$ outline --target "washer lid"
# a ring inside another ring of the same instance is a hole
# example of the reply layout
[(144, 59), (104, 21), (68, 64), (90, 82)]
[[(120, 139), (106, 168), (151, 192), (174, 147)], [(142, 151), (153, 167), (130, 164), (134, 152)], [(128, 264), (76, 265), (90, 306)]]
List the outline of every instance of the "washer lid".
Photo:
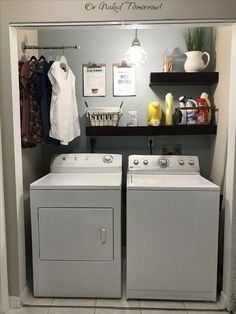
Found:
[(45, 190), (54, 189), (52, 190), (63, 189), (63, 190), (67, 189), (71, 190), (76, 189), (110, 189), (112, 190), (121, 188), (122, 177), (121, 173), (50, 173), (45, 176), (34, 182), (30, 186), (30, 190)]
[(209, 190), (214, 190), (219, 191), (219, 187), (213, 183), (201, 176), (197, 174), (193, 175), (163, 175), (141, 174), (128, 174), (127, 179), (127, 188), (137, 190)]

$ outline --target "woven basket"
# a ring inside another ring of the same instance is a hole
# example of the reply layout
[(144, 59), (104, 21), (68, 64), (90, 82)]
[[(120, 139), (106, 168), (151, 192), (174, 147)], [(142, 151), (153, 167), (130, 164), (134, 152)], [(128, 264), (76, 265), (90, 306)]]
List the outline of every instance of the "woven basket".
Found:
[(92, 126), (117, 126), (120, 118), (123, 114), (122, 110), (118, 107), (92, 107), (86, 109), (86, 115), (89, 119)]

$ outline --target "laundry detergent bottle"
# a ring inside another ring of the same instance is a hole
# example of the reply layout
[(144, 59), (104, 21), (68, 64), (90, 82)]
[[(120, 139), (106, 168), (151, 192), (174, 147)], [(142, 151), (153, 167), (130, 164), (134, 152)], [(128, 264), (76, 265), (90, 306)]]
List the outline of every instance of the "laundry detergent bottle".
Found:
[(172, 125), (173, 123), (172, 115), (173, 109), (173, 95), (171, 93), (167, 93), (165, 97), (165, 124), (168, 125)]
[(208, 123), (208, 110), (206, 109), (207, 103), (205, 98), (199, 98), (198, 100), (197, 98), (198, 110), (196, 118), (196, 124), (201, 125), (207, 125)]
[(148, 125), (153, 126), (159, 126), (161, 122), (162, 112), (162, 106), (160, 102), (155, 101), (151, 101), (148, 106)]
[(208, 112), (208, 124), (210, 124), (211, 120), (212, 113), (211, 112), (211, 108), (210, 110), (211, 106), (211, 103), (209, 99), (208, 94), (205, 92), (203, 92), (200, 97), (200, 98), (204, 98), (208, 107), (209, 107)]

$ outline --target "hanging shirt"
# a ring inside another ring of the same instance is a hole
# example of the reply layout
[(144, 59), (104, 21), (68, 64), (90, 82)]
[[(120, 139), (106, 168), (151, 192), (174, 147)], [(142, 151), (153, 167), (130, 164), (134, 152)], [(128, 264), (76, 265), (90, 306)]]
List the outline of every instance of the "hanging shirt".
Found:
[(19, 76), (20, 86), (20, 92), (22, 107), (22, 124), (21, 122), (22, 147), (31, 147), (36, 145), (42, 143), (42, 132), (40, 112), (40, 106), (37, 95), (36, 88), (36, 83), (37, 85), (35, 73), (38, 65), (38, 61), (33, 59), (31, 62), (27, 61), (22, 64), (21, 63)]
[(43, 142), (46, 143), (51, 143), (57, 145), (61, 143), (57, 140), (49, 137), (50, 125), (50, 110), (51, 100), (52, 90), (52, 86), (47, 74), (50, 68), (53, 63), (53, 61), (48, 62), (44, 59), (39, 62), (39, 64), (36, 72), (37, 80), (37, 94), (40, 102), (41, 114), (42, 131), (43, 135)]
[(37, 145), (38, 144), (42, 144), (42, 130), (41, 117), (40, 102), (37, 93), (37, 80), (36, 71), (38, 67), (38, 61), (34, 59), (30, 62), (29, 85), (30, 83), (30, 95), (29, 99), (30, 103), (29, 127), (29, 131), (30, 143), (33, 144)]
[(50, 112), (50, 118), (51, 128), (49, 133), (50, 137), (60, 140), (60, 144), (66, 145), (76, 137), (80, 135), (80, 128), (78, 110), (75, 91), (75, 77), (73, 73), (69, 67), (67, 67), (66, 71), (61, 68), (60, 61), (55, 61), (49, 70), (48, 75), (52, 85), (52, 94)]
[(29, 134), (29, 126), (30, 106), (30, 87), (29, 83), (30, 63), (28, 62), (21, 62), (21, 60), (18, 64), (19, 68), (19, 81), (20, 93), (21, 113), (21, 134), (22, 146), (23, 148), (30, 147)]

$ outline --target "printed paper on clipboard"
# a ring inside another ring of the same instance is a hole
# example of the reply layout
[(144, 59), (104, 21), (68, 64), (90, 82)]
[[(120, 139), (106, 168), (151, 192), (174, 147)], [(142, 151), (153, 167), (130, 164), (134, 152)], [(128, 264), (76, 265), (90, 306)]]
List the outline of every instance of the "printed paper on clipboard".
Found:
[(118, 64), (113, 64), (113, 83), (114, 93), (113, 91), (114, 96), (135, 96), (136, 94), (135, 85), (135, 65), (128, 65), (124, 62), (123, 61), (120, 65)]
[(83, 67), (83, 95), (86, 96), (91, 97), (106, 96), (106, 68), (105, 64), (100, 64), (98, 65), (94, 63), (90, 63), (92, 64), (84, 64)]

